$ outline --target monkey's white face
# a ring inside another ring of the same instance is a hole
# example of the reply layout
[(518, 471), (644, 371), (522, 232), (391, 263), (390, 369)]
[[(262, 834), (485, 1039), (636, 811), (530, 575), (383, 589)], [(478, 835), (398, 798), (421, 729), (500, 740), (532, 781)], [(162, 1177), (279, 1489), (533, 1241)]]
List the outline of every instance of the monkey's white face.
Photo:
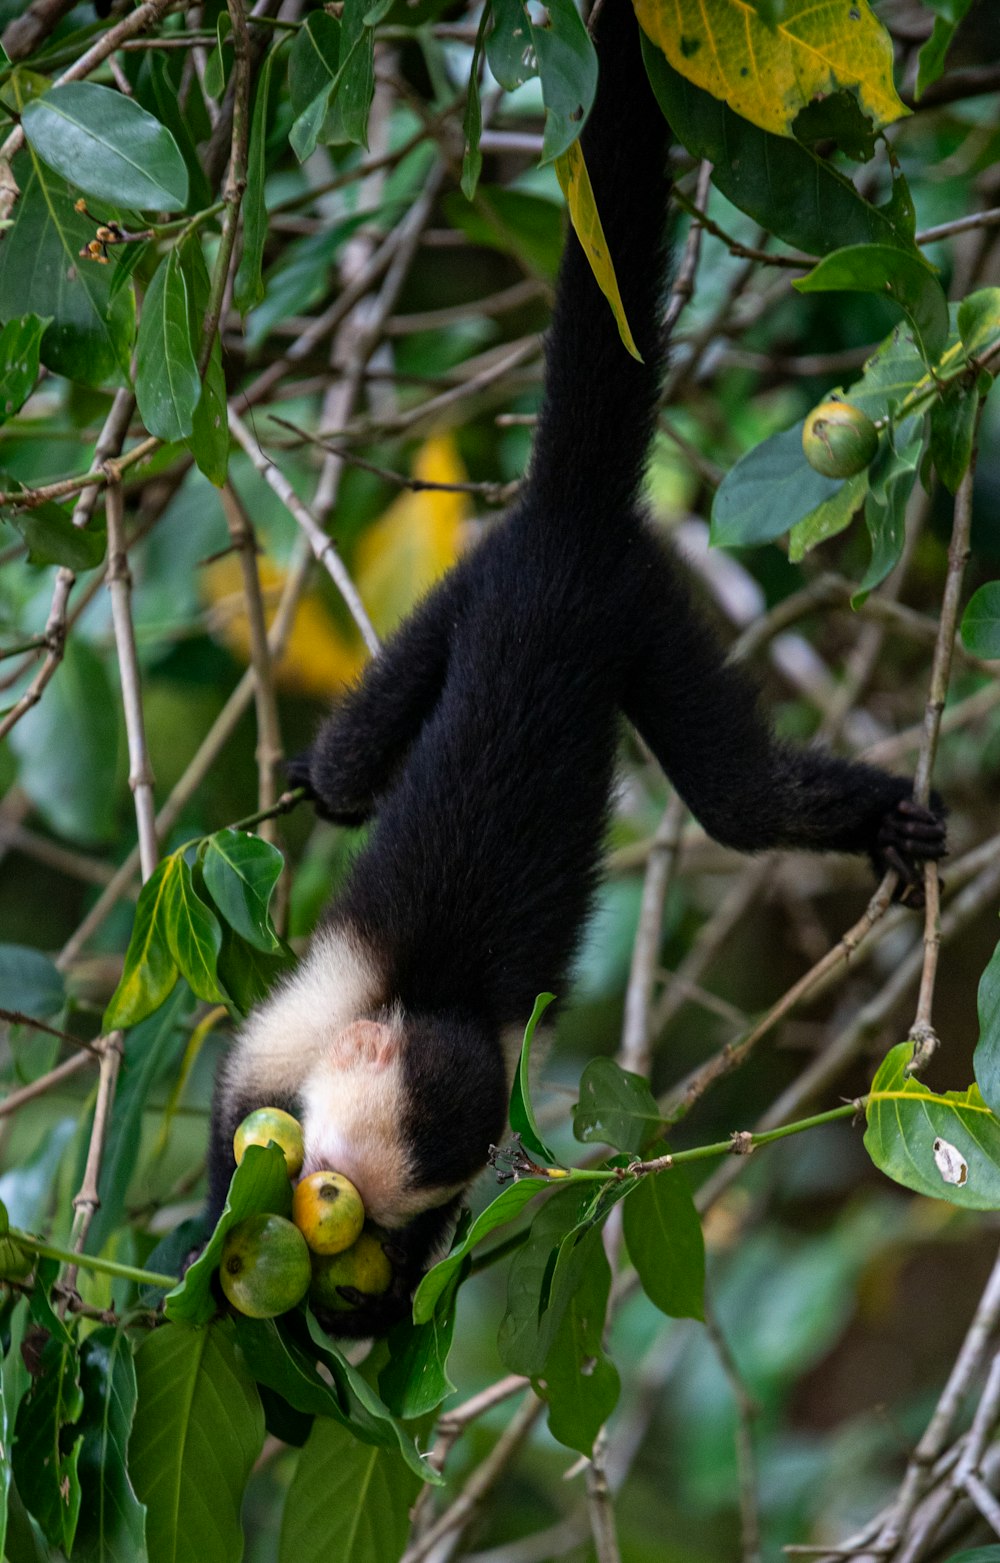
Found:
[(429, 1207), (445, 1203), (458, 1188), (415, 1188), (404, 1136), (406, 1097), (401, 1044), (402, 1028), (398, 1023), (357, 1020), (344, 1027), (304, 1081), (301, 1092), (305, 1155), (303, 1176), (320, 1169), (342, 1172), (358, 1187), (369, 1220), (388, 1229), (398, 1228)]

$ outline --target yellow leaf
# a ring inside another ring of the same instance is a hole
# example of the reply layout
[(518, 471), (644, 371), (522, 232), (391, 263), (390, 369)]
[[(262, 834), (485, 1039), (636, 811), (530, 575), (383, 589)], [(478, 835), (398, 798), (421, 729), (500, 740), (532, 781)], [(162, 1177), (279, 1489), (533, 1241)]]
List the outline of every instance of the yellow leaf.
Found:
[[(354, 680), (367, 656), (359, 639), (347, 639), (317, 593), (307, 593), (300, 601), (283, 655), (274, 672), (278, 687), (326, 699)], [(212, 563), (203, 573), (203, 590), (212, 608), (212, 629), (236, 658), (245, 664), (250, 659), (250, 639), (244, 600), (240, 560), (230, 553)], [(264, 600), (266, 622), (271, 625), (287, 572), (268, 558), (257, 561)]]
[[(579, 143), (575, 141), (555, 162), (555, 170), (566, 199), (573, 227), (601, 290), (609, 302), (615, 316), (622, 342), (633, 357), (642, 362), (626, 318), (610, 254), (597, 208), (590, 179)], [(644, 199), (643, 192), (639, 192), (639, 199)]]
[(790, 135), (795, 116), (810, 102), (844, 87), (856, 92), (861, 111), (879, 128), (908, 112), (893, 87), (891, 40), (865, 0), (786, 0), (782, 20), (772, 27), (762, 20), (749, 0), (634, 0), (637, 17), (645, 32), (679, 73), (761, 128), (779, 135)]
[[(469, 512), (468, 495), (444, 490), (424, 490), (403, 492), (362, 536), (355, 554), (355, 582), (380, 635), (392, 630), (454, 561), (458, 551), (462, 526)], [(413, 475), (425, 482), (462, 483), (468, 478), (450, 433), (428, 438), (415, 459)]]

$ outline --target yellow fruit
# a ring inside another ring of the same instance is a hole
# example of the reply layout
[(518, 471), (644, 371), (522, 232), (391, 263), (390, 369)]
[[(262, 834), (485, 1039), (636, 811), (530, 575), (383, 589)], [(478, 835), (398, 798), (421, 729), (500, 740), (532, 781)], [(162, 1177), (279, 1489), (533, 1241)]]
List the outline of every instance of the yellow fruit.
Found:
[(336, 1255), (314, 1256), (312, 1263), (312, 1279), (309, 1291), (310, 1300), (322, 1308), (334, 1311), (347, 1311), (356, 1305), (338, 1293), (338, 1287), (347, 1287), (368, 1295), (381, 1295), (389, 1289), (393, 1278), (392, 1265), (383, 1250), (380, 1240), (371, 1232), (365, 1230), (350, 1248)]
[(874, 457), (878, 446), (878, 433), (870, 417), (860, 409), (845, 401), (830, 399), (818, 405), (805, 420), (802, 439), (806, 459), (815, 470), (830, 478), (848, 478), (862, 471)]
[(240, 1164), (247, 1147), (252, 1144), (265, 1146), (272, 1141), (279, 1145), (285, 1156), (289, 1178), (297, 1177), (303, 1165), (304, 1151), (303, 1133), (300, 1123), (290, 1114), (275, 1107), (263, 1107), (252, 1112), (243, 1120), (235, 1132), (233, 1144), (236, 1163)]
[(363, 1203), (356, 1187), (343, 1174), (325, 1170), (310, 1174), (296, 1185), (293, 1196), (293, 1219), (312, 1251), (317, 1254), (328, 1255), (337, 1254), (349, 1248), (361, 1233), (365, 1216)]
[(251, 1318), (269, 1318), (288, 1311), (300, 1301), (309, 1287), (311, 1272), (309, 1252), (302, 1234), (290, 1220), (258, 1211), (231, 1228), (225, 1239), (219, 1273), (222, 1290), (235, 1309)]

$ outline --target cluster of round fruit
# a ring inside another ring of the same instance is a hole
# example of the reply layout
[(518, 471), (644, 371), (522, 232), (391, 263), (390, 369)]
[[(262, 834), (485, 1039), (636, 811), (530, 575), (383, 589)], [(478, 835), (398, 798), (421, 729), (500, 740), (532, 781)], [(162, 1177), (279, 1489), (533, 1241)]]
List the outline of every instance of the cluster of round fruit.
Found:
[[(225, 1235), (219, 1274), (224, 1295), (239, 1312), (254, 1318), (272, 1318), (296, 1306), (308, 1292), (310, 1301), (329, 1311), (348, 1311), (358, 1303), (351, 1297), (381, 1295), (390, 1288), (393, 1270), (375, 1230), (365, 1228), (365, 1210), (357, 1188), (341, 1173), (322, 1169), (300, 1180), (293, 1190), (292, 1219), (257, 1211), (235, 1224)], [(249, 1114), (234, 1135), (234, 1154), (238, 1166), (249, 1146), (274, 1142), (283, 1150), (290, 1179), (298, 1177), (303, 1163), (304, 1149), (301, 1125), (293, 1116), (277, 1108), (264, 1107)]]

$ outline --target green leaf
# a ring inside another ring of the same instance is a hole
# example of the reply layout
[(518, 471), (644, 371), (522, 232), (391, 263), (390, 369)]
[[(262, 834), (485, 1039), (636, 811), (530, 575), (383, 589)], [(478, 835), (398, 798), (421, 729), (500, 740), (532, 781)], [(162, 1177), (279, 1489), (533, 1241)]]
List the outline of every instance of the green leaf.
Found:
[(844, 530), (849, 525), (864, 502), (869, 483), (869, 475), (866, 469), (841, 484), (837, 492), (796, 523), (789, 536), (789, 558), (794, 564), (802, 560), (809, 551)]
[(486, 33), (491, 19), (491, 0), (487, 0), (481, 15), (471, 62), (465, 114), (463, 119), (464, 147), (461, 180), (461, 188), (464, 196), (470, 202), (474, 197), (482, 167), (482, 155), (480, 149), (480, 139), (482, 131), (482, 113), (479, 80)]
[(277, 46), (266, 55), (256, 88), (247, 161), (247, 185), (242, 207), (243, 221), (243, 249), (233, 288), (233, 298), (239, 312), (244, 315), (263, 298), (262, 258), (268, 227), (265, 197), (267, 124), (273, 64), (277, 50)]
[(322, 1361), (331, 1374), (354, 1431), (371, 1442), (396, 1450), (420, 1481), (440, 1485), (443, 1479), (431, 1471), (417, 1450), (408, 1432), (392, 1414), (363, 1374), (347, 1360), (343, 1353), (318, 1322), (307, 1306), (305, 1317), (312, 1345), (319, 1351)]
[(473, 1223), (465, 1237), (453, 1251), (437, 1264), (423, 1277), (414, 1296), (413, 1319), (416, 1324), (426, 1323), (437, 1312), (437, 1306), (466, 1257), (480, 1240), (500, 1226), (514, 1220), (528, 1202), (542, 1189), (549, 1186), (549, 1180), (542, 1178), (523, 1178), (505, 1188), (500, 1194)]
[[(592, 1196), (581, 1192), (579, 1186), (560, 1189), (536, 1213), (527, 1243), (515, 1254), (508, 1278), (507, 1306), (496, 1341), (501, 1360), (509, 1370), (537, 1378), (543, 1371), (548, 1351), (573, 1287), (581, 1281), (587, 1250), (581, 1250), (579, 1240), (589, 1226), (585, 1219)], [(560, 1304), (550, 1307), (557, 1265), (560, 1269)]]
[(226, 828), (210, 836), (205, 843), (201, 863), (205, 886), (220, 913), (238, 934), (257, 949), (269, 953), (279, 952), (284, 948), (269, 918), (269, 905), (283, 867), (283, 856), (277, 848), (260, 837)]
[(77, 1342), (54, 1316), (43, 1294), (36, 1292), (30, 1303), (35, 1322), (51, 1332), (39, 1353), (30, 1388), (17, 1409), (12, 1466), (19, 1493), (49, 1541), (69, 1553), (72, 1547), (80, 1508), (78, 1462), (82, 1435), (75, 1428), (84, 1404), (78, 1378)]
[(11, 1446), (11, 1431), (9, 1408), (10, 1393), (0, 1377), (0, 1557), (7, 1557), (6, 1544), (8, 1525), (8, 1515), (12, 1483)]
[(607, 1143), (626, 1153), (635, 1154), (656, 1134), (662, 1119), (646, 1080), (640, 1075), (624, 1070), (611, 1058), (597, 1058), (588, 1063), (581, 1078), (579, 1100), (573, 1110), (573, 1133), (579, 1141)]
[(373, 1442), (367, 1424), (355, 1425), (343, 1407), (336, 1388), (321, 1377), (315, 1366), (315, 1353), (306, 1352), (275, 1319), (256, 1319), (234, 1314), (233, 1321), (239, 1346), (255, 1381), (275, 1391), (292, 1407), (304, 1413), (334, 1418), (365, 1442)]
[(288, 73), (290, 102), (296, 117), (289, 133), (289, 142), (301, 162), (312, 155), (318, 141), (339, 67), (341, 51), (341, 25), (339, 20), (324, 12), (318, 12), (309, 16), (298, 30), (290, 51)]
[[(216, 330), (197, 405), (194, 411), (189, 446), (201, 471), (217, 487), (223, 486), (228, 475), (229, 439), (227, 391), (219, 335)], [(180, 248), (181, 265), (187, 285), (188, 313), (192, 349), (197, 359), (210, 292), (210, 278), (199, 238), (196, 233)]]
[(521, 0), (492, 0), (491, 6), (493, 26), (486, 42), (486, 56), (491, 73), (499, 84), (508, 92), (512, 92), (538, 74), (532, 27)]
[(136, 102), (118, 91), (86, 82), (73, 82), (55, 88), (26, 105), (21, 116), (26, 138), (38, 155), (66, 180), (89, 195), (120, 206), (169, 211), (183, 211), (188, 199), (188, 172), (171, 132)]
[(834, 495), (840, 487), (840, 481), (823, 477), (807, 463), (802, 446), (803, 419), (791, 428), (767, 439), (742, 456), (726, 475), (714, 498), (711, 521), (711, 543), (723, 547), (748, 547), (775, 539)]
[(231, 20), (227, 12), (223, 11), (218, 18), (216, 26), (217, 41), (207, 59), (202, 83), (206, 93), (216, 99), (220, 98), (226, 86), (226, 69), (223, 51), (225, 45), (229, 42), (231, 52)]
[(335, 144), (346, 142), (367, 147), (367, 123), (374, 90), (374, 29), (365, 22), (370, 0), (344, 0), (341, 22), (340, 63), (336, 79), (330, 89), (326, 114), (322, 124), (322, 137), (325, 142)]
[(135, 306), (131, 288), (112, 293), (113, 267), (80, 260), (80, 251), (93, 236), (93, 222), (74, 210), (73, 199), (64, 182), (53, 174), (28, 151), (15, 158), (12, 168), (22, 193), (14, 208), (12, 222), (0, 245), (0, 318), (6, 321), (32, 313), (52, 319), (42, 338), (40, 357), (47, 367), (85, 385), (100, 387), (111, 381), (122, 384), (127, 374), (135, 323)]
[(996, 1115), (1000, 1106), (1000, 944), (998, 944), (981, 977), (978, 989), (978, 1013), (980, 1033), (973, 1059), (974, 1074), (985, 1101)]
[(87, 528), (76, 528), (72, 523), (70, 512), (54, 502), (45, 502), (28, 510), (12, 512), (9, 519), (28, 547), (28, 563), (35, 566), (63, 565), (79, 573), (92, 569), (103, 561), (106, 550), (107, 534), (103, 525), (92, 523)]
[(648, 1297), (661, 1311), (671, 1317), (704, 1318), (705, 1251), (701, 1225), (686, 1179), (679, 1168), (641, 1176), (623, 1204), (623, 1224), (625, 1241), (630, 1258)]
[(18, 781), (42, 817), (56, 833), (78, 844), (112, 840), (117, 822), (116, 774), (121, 728), (121, 702), (112, 685), (103, 659), (80, 636), (68, 637), (61, 665), (45, 692), (45, 698), (18, 723), (9, 741), (19, 760)]
[(82, 1497), (78, 1529), (73, 1557), (81, 1563), (145, 1563), (145, 1511), (135, 1495), (126, 1466), (126, 1453), (137, 1401), (136, 1377), (131, 1346), (123, 1331), (105, 1326), (94, 1331), (85, 1341), (81, 1353), (81, 1384), (85, 1407), (78, 1427), (84, 1435), (79, 1460)]
[(188, 176), (188, 195), (185, 205), (186, 211), (193, 214), (212, 205), (214, 193), (200, 161), (197, 144), (200, 137), (197, 126), (198, 115), (195, 106), (194, 87), (189, 88), (186, 102), (183, 107), (178, 90), (180, 73), (167, 62), (168, 57), (151, 50), (147, 56), (148, 83), (152, 88), (157, 120), (173, 138), (184, 162)]
[(150, 1092), (163, 1075), (177, 1063), (186, 1042), (180, 1025), (191, 1007), (190, 994), (179, 984), (166, 1004), (150, 1019), (131, 1030), (125, 1041), (120, 1077), (100, 1172), (99, 1187), (100, 1201), (88, 1231), (87, 1252), (99, 1254), (119, 1226), (125, 1224), (130, 1185), (140, 1152), (142, 1126)]
[(954, 494), (968, 469), (971, 457), (980, 394), (975, 386), (969, 387), (960, 382), (947, 388), (932, 404), (930, 418), (931, 437), (930, 450), (935, 467), (943, 483)]
[(221, 945), (217, 963), (217, 976), (229, 999), (241, 1014), (245, 1015), (266, 997), (279, 977), (295, 967), (296, 961), (291, 951), (283, 944), (278, 955), (265, 953), (250, 945), (230, 928), (227, 923), (221, 926)]
[(796, 140), (764, 131), (674, 70), (662, 53), (643, 35), (642, 48), (648, 78), (675, 135), (695, 157), (713, 162), (712, 183), (737, 207), (783, 241), (817, 256), (843, 245), (883, 244), (913, 250), (913, 246), (885, 210), (872, 206), (830, 162)]
[(922, 419), (911, 419), (897, 429), (890, 429), (883, 438), (869, 469), (869, 487), (865, 502), (865, 517), (872, 543), (871, 560), (852, 601), (855, 606), (892, 571), (901, 557), (905, 541), (905, 516), (907, 503), (915, 481), (923, 448)]
[(615, 1367), (602, 1348), (605, 1319), (612, 1278), (600, 1227), (594, 1227), (581, 1240), (574, 1258), (576, 1279), (550, 1343), (541, 1376), (533, 1380), (533, 1388), (549, 1404), (549, 1429), (553, 1437), (566, 1446), (589, 1455), (600, 1428), (613, 1411), (620, 1393), (620, 1379)]
[(40, 1020), (49, 1020), (59, 1015), (66, 1000), (65, 979), (52, 960), (42, 952), (29, 947), (16, 944), (0, 944), (0, 1007), (20, 1011)]
[(966, 607), (961, 624), (961, 638), (966, 649), (974, 655), (989, 659), (1000, 659), (1000, 582), (993, 581), (985, 584), (976, 591)]
[(449, 223), (465, 233), (475, 244), (522, 257), (531, 267), (550, 279), (555, 278), (563, 243), (562, 210), (554, 201), (531, 192), (480, 184), (475, 207), (455, 192), (445, 195), (442, 205)]
[(409, 1532), (409, 1510), (421, 1482), (394, 1450), (361, 1445), (333, 1420), (318, 1417), (299, 1458), (284, 1509), (279, 1556), (280, 1563), (395, 1563), (404, 1550)]
[(166, 1294), (163, 1311), (168, 1319), (191, 1325), (201, 1325), (213, 1318), (218, 1309), (211, 1287), (212, 1277), (219, 1264), (226, 1235), (230, 1228), (251, 1213), (266, 1212), (288, 1217), (291, 1211), (292, 1192), (283, 1151), (273, 1143), (266, 1146), (249, 1145), (233, 1174), (225, 1205), (214, 1230), (201, 1254), (189, 1267), (179, 1285)]
[(136, 1355), (138, 1401), (129, 1448), (129, 1470), (137, 1496), (147, 1507), (146, 1534), (149, 1563), (239, 1563), (243, 1550), (240, 1511), (245, 1487), (264, 1440), (264, 1418), (257, 1391), (233, 1342), (231, 1324), (224, 1322), (200, 1329), (168, 1324), (151, 1332)]
[(531, 24), (531, 35), (534, 45), (546, 114), (541, 158), (542, 164), (556, 160), (578, 138), (592, 106), (596, 92), (598, 68), (593, 42), (572, 0), (552, 0), (548, 7), (549, 26), (545, 27)]
[(170, 950), (167, 931), (168, 884), (175, 872), (176, 856), (163, 859), (140, 892), (130, 940), (126, 953), (122, 975), (105, 1012), (102, 1024), (104, 1032), (134, 1026), (157, 1010), (168, 998), (177, 980), (178, 968)]
[(150, 433), (167, 442), (185, 439), (192, 433), (194, 412), (202, 390), (192, 347), (189, 324), (187, 289), (178, 251), (173, 248), (155, 272), (144, 297), (137, 338), (135, 389), (140, 414)]
[(217, 961), (221, 943), (221, 932), (217, 918), (197, 892), (191, 870), (179, 851), (168, 861), (173, 865), (165, 880), (162, 910), (166, 935), (170, 952), (182, 975), (197, 996), (209, 1002), (218, 1002), (225, 999), (217, 979)]
[(988, 1107), (976, 1084), (963, 1093), (935, 1094), (906, 1072), (915, 1051), (910, 1042), (893, 1047), (876, 1073), (865, 1110), (868, 1124), (864, 1143), (875, 1165), (897, 1182), (920, 1193), (968, 1208), (990, 1210), (1000, 1209), (1000, 1122)]
[(426, 1323), (417, 1326), (406, 1320), (396, 1326), (388, 1335), (389, 1361), (380, 1373), (378, 1381), (380, 1394), (394, 1414), (406, 1420), (420, 1417), (432, 1412), (455, 1387), (447, 1373), (447, 1362), (452, 1343), (456, 1314), (456, 1288), (452, 1291), (450, 1304), (438, 1308)]
[(957, 28), (972, 4), (972, 0), (924, 0), (924, 4), (936, 13), (933, 29), (930, 37), (922, 46), (919, 54), (915, 96), (918, 101), (926, 88), (940, 77), (945, 67), (947, 53)]
[(509, 1115), (511, 1129), (520, 1136), (522, 1142), (529, 1151), (551, 1163), (557, 1163), (557, 1158), (541, 1138), (533, 1112), (530, 1093), (530, 1054), (533, 1037), (540, 1018), (555, 998), (552, 993), (542, 993), (537, 997), (525, 1030), (520, 1053), (518, 1069), (512, 1086)]
[(948, 339), (949, 319), (946, 296), (932, 268), (921, 257), (881, 243), (840, 247), (824, 258), (805, 277), (794, 280), (793, 286), (800, 292), (855, 291), (887, 297), (901, 308), (913, 326), (925, 361), (932, 364), (938, 361)]
[(1000, 287), (983, 288), (965, 298), (958, 307), (957, 321), (959, 333), (968, 357), (980, 358), (1000, 342)]
[(0, 333), (0, 424), (18, 412), (33, 390), (38, 376), (40, 343), (44, 332), (51, 322), (51, 318), (30, 313), (10, 320)]

